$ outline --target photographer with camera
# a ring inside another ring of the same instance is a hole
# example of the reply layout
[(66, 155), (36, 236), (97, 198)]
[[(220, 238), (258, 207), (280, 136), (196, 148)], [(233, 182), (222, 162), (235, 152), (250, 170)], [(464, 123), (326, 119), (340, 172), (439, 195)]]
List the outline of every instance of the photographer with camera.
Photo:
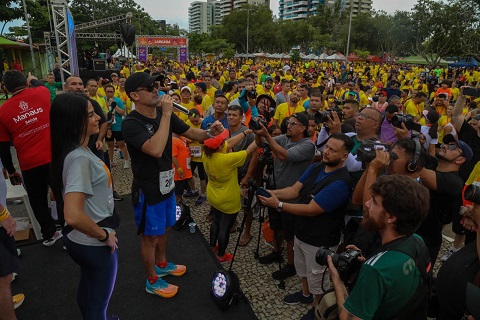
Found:
[[(253, 130), (256, 135), (255, 140), (257, 146), (264, 146), (263, 138), (274, 156), (273, 165), (273, 180), (267, 188), (280, 189), (292, 186), (308, 167), (311, 163), (315, 152), (315, 148), (308, 137), (308, 119), (303, 113), (295, 113), (288, 118), (287, 125), (287, 133), (274, 138), (270, 136), (265, 126), (260, 123), (260, 130)], [(270, 208), (268, 212), (269, 216), (270, 226), (274, 231), (277, 238), (275, 242), (274, 251), (267, 255), (259, 258), (259, 263), (266, 264), (281, 261), (281, 245), (284, 238), (287, 243), (287, 265), (283, 268), (273, 273), (274, 279), (280, 280), (295, 275), (293, 248), (294, 228), (294, 217), (290, 214), (278, 210), (274, 208)], [(255, 155), (251, 161), (248, 171), (252, 173), (259, 161), (254, 161)]]
[[(287, 304), (308, 303), (314, 302), (314, 307), (319, 302), (322, 292), (322, 275), (325, 271), (326, 267), (319, 266), (315, 261), (315, 256), (320, 247), (334, 248), (339, 244), (341, 232), (344, 226), (344, 210), (351, 193), (350, 177), (344, 163), (353, 147), (353, 140), (345, 135), (336, 133), (332, 135), (326, 145), (322, 161), (322, 163), (311, 164), (298, 180), (293, 184), (282, 189), (270, 190), (270, 197), (259, 196), (260, 201), (267, 206), (294, 216), (294, 255), (295, 269), (302, 281), (302, 291), (283, 297)], [(303, 319), (314, 319), (314, 308), (312, 308)], [(279, 200), (297, 200), (298, 203), (285, 203)]]
[[(424, 167), (427, 161), (427, 154), (418, 140), (407, 138), (397, 140), (390, 150), (385, 150), (373, 149), (370, 154), (364, 155), (365, 161), (367, 162), (366, 169), (363, 173), (354, 190), (352, 198), (352, 203), (356, 205), (362, 205), (371, 199), (370, 187), (381, 175), (388, 174), (395, 174), (407, 176), (413, 179), (418, 179), (420, 172)], [(376, 234), (367, 230), (361, 225), (356, 225), (356, 229), (349, 229), (351, 233), (345, 235), (345, 241), (353, 244), (360, 248), (367, 255), (378, 247), (378, 240)], [(354, 219), (351, 224), (355, 222)]]
[[(418, 310), (408, 310), (412, 297), (418, 298), (415, 304), (420, 306), (425, 320), (426, 312), (427, 294), (417, 296), (417, 291), (423, 288), (427, 280), (425, 276), (428, 272), (430, 266), (423, 242), (413, 234), (427, 214), (429, 197), (428, 190), (416, 181), (408, 177), (397, 175), (381, 176), (371, 187), (372, 198), (365, 203), (363, 225), (373, 231), (378, 231), (381, 237), (382, 246), (362, 264), (354, 287), (349, 294), (330, 256), (326, 258), (337, 300), (339, 319), (389, 319), (405, 311), (413, 312)], [(413, 313), (420, 318), (422, 314)], [(357, 249), (353, 245), (349, 249)], [(402, 319), (412, 319), (414, 316)]]
[(456, 139), (453, 135), (449, 134), (444, 137), (442, 146), (437, 150), (435, 155), (438, 160), (438, 165), (436, 169), (432, 170), (425, 168), (420, 172), (420, 177), (422, 184), (430, 190), (430, 209), (426, 218), (420, 226), (417, 232), (424, 240), (430, 253), (432, 265), (435, 263), (442, 243), (442, 229), (444, 225), (452, 222), (453, 216), (458, 213), (462, 204), (462, 192), (464, 184), (458, 173), (460, 167), (467, 161), (471, 160), (473, 155), (472, 149), (463, 141)]

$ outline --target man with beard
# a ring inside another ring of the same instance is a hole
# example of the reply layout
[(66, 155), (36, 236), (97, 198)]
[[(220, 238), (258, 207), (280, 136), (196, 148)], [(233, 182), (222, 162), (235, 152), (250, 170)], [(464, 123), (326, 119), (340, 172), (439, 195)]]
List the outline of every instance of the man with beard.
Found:
[(291, 94), (288, 102), (279, 104), (276, 109), (273, 119), (274, 123), (275, 124), (280, 126), (285, 118), (289, 118), (292, 114), (304, 111), (306, 109), (302, 106), (299, 106), (298, 104), (300, 100), (300, 94), (297, 90), (293, 90)]
[[(275, 190), (270, 190), (271, 197), (258, 196), (265, 206), (294, 215), (294, 255), (295, 269), (302, 281), (301, 291), (285, 296), (284, 300), (287, 304), (310, 303), (314, 305), (302, 319), (315, 319), (314, 310), (322, 295), (322, 280), (326, 267), (316, 263), (315, 259), (316, 253), (320, 247), (327, 247), (335, 250), (340, 240), (340, 236), (344, 226), (344, 210), (351, 193), (350, 178), (344, 163), (353, 147), (353, 140), (344, 134), (333, 134), (327, 143), (324, 152), (322, 162), (310, 165), (300, 178), (291, 186)], [(297, 200), (296, 203), (285, 203), (280, 200), (287, 201)]]
[(257, 92), (258, 95), (266, 94), (272, 97), (273, 98), (275, 98), (275, 95), (272, 89), (273, 89), (273, 79), (271, 76), (267, 76), (263, 85)]
[(472, 149), (464, 142), (455, 138), (452, 134), (448, 134), (444, 136), (443, 143), (440, 148), (436, 151), (435, 156), (438, 160), (438, 165), (435, 171), (424, 168), (420, 173), (420, 178), (424, 186), (430, 190), (430, 209), (425, 220), (420, 226), (417, 232), (424, 240), (430, 254), (432, 264), (434, 264), (439, 252), (442, 242), (442, 229), (445, 224), (451, 223), (454, 215), (459, 213), (462, 202), (462, 192), (464, 184), (458, 173), (460, 166), (467, 161), (471, 160), (473, 156)]
[[(339, 319), (389, 319), (397, 315), (410, 300), (422, 283), (422, 274), (426, 273), (429, 267), (427, 259), (421, 259), (419, 264), (415, 259), (424, 257), (416, 252), (425, 251), (425, 245), (414, 233), (418, 226), (427, 214), (429, 197), (428, 190), (416, 181), (408, 177), (396, 175), (381, 176), (370, 188), (372, 198), (365, 203), (363, 225), (373, 231), (378, 231), (381, 237), (382, 247), (362, 264), (354, 287), (349, 294), (330, 256), (326, 258), (337, 301)], [(356, 250), (354, 246), (346, 247)]]

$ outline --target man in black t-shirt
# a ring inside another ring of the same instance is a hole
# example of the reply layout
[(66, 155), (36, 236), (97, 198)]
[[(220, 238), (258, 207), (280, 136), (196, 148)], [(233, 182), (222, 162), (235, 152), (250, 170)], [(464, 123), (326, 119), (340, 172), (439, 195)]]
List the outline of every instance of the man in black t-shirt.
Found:
[(454, 214), (458, 214), (462, 203), (462, 192), (464, 184), (458, 173), (458, 171), (461, 165), (472, 158), (473, 154), (472, 149), (464, 142), (455, 138), (453, 135), (449, 134), (443, 138), (443, 143), (441, 147), (435, 155), (438, 160), (438, 165), (435, 171), (424, 168), (420, 173), (420, 178), (424, 186), (430, 190), (430, 208), (427, 217), (422, 223), (416, 233), (422, 237), (429, 251), (433, 267), (442, 243), (442, 226), (451, 222)]
[(208, 131), (189, 127), (173, 113), (173, 99), (168, 95), (163, 95), (161, 100), (158, 96), (158, 81), (163, 81), (163, 76), (150, 76), (146, 73), (140, 72), (132, 75), (126, 80), (125, 89), (127, 94), (135, 105), (135, 109), (124, 120), (122, 126), (122, 132), (127, 144), (132, 163), (133, 180), (132, 185), (132, 199), (138, 231), (142, 236), (141, 247), (141, 254), (147, 276), (146, 287), (146, 292), (166, 298), (170, 298), (177, 294), (178, 287), (167, 283), (160, 277), (167, 275), (182, 276), (186, 271), (186, 267), (167, 262), (166, 255), (167, 233), (170, 227), (175, 224), (176, 209), (174, 175), (174, 170), (172, 166), (172, 132), (186, 137), (193, 140), (201, 141), (223, 132), (223, 127), (219, 121), (214, 122)]
[(459, 173), (463, 180), (466, 182), (473, 168), (480, 159), (480, 126), (478, 125), (474, 127), (467, 122), (463, 114), (463, 109), (466, 104), (466, 100), (463, 94), (463, 88), (462, 86), (460, 95), (457, 98), (454, 108), (452, 112), (452, 117), (453, 123), (458, 134), (458, 138), (468, 144), (471, 148), (473, 152), (473, 156), (471, 160), (465, 163), (460, 169)]

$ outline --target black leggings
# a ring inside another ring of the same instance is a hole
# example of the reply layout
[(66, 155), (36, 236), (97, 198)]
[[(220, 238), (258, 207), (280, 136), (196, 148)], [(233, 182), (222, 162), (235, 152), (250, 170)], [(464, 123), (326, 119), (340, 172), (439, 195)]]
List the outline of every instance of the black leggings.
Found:
[(227, 214), (220, 211), (212, 207), (212, 211), (214, 218), (211, 224), (210, 229), (210, 246), (215, 247), (218, 239), (218, 251), (217, 256), (224, 256), (229, 240), (230, 230), (234, 223), (238, 214), (238, 213), (231, 214)]

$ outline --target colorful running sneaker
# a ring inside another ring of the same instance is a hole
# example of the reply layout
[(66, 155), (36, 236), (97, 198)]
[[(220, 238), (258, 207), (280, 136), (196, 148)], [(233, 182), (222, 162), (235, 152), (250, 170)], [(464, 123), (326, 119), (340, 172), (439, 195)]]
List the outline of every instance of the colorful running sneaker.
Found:
[(167, 282), (160, 278), (158, 278), (156, 282), (154, 284), (150, 284), (150, 283), (147, 278), (146, 283), (146, 292), (165, 298), (170, 298), (176, 295), (178, 291), (178, 286), (172, 285), (167, 283)]
[(182, 265), (177, 265), (170, 262), (168, 262), (166, 267), (165, 268), (161, 268), (156, 265), (155, 266), (156, 275), (159, 277), (162, 277), (166, 275), (181, 276), (186, 273), (186, 266)]
[(25, 297), (25, 295), (23, 294), (17, 294), (12, 297), (13, 301), (14, 307), (14, 309), (16, 309), (21, 306), (24, 301)]

